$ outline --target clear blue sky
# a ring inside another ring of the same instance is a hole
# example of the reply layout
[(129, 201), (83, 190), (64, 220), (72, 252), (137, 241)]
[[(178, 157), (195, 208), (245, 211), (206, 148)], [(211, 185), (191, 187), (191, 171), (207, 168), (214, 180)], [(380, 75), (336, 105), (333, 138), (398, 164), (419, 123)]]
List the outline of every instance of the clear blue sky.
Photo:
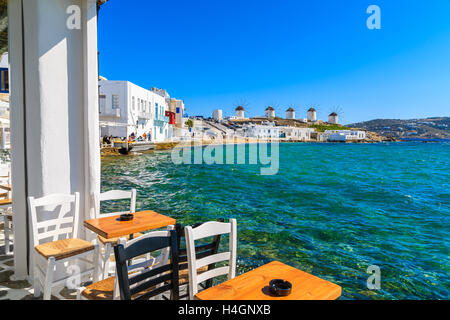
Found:
[[(307, 0), (272, 1), (258, 0), (197, 1), (175, 0), (154, 1), (142, 0), (111, 0), (100, 11), (99, 30), (100, 74), (111, 80), (127, 80), (146, 88), (154, 86), (164, 88), (173, 96), (184, 100), (189, 114), (210, 116), (215, 108), (223, 108), (225, 116), (234, 114), (235, 102), (247, 100), (247, 116), (263, 115), (266, 105), (278, 105), (277, 115), (284, 117), (288, 104), (296, 105), (297, 117), (306, 117), (307, 105), (318, 104), (318, 117), (324, 120), (331, 111), (339, 109), (343, 124), (380, 118), (409, 118), (439, 116), (450, 116), (450, 0), (419, 1), (395, 0)], [(366, 26), (367, 6), (375, 4), (381, 7), (382, 30), (369, 30)]]

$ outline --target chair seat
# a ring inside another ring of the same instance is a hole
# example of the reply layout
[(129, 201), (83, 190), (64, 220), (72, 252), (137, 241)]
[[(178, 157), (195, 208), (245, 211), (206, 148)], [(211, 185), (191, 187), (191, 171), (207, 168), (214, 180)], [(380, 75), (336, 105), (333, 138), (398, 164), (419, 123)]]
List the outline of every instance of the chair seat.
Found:
[(84, 291), (83, 289), (82, 296), (90, 300), (113, 300), (114, 286), (115, 277), (111, 277), (87, 286)]
[[(121, 237), (111, 238), (112, 239), (107, 239), (99, 235), (98, 237), (99, 241), (105, 245), (108, 243), (112, 245), (113, 246), (117, 245), (118, 241)], [(135, 233), (134, 235), (133, 233), (133, 238), (138, 238), (136, 237), (142, 236), (142, 233)], [(129, 235), (126, 238), (128, 242), (130, 240), (130, 236)]]
[(47, 243), (42, 244), (35, 247), (35, 250), (45, 258), (55, 257), (56, 260), (60, 260), (87, 252), (93, 250), (94, 250), (94, 244), (90, 242), (80, 239), (65, 239)]
[[(179, 270), (179, 286), (189, 283), (189, 274), (188, 269), (182, 269), (184, 270)], [(197, 274), (201, 274), (207, 271), (208, 271), (208, 266), (205, 266), (198, 269), (197, 270)]]
[(0, 206), (8, 205), (12, 205), (12, 199), (4, 199), (0, 200)]
[[(92, 284), (86, 287), (81, 294), (84, 297), (89, 300), (113, 300), (114, 296), (114, 289), (115, 277), (111, 277)], [(144, 294), (145, 292), (154, 290), (157, 287), (151, 287), (134, 296), (138, 296)]]

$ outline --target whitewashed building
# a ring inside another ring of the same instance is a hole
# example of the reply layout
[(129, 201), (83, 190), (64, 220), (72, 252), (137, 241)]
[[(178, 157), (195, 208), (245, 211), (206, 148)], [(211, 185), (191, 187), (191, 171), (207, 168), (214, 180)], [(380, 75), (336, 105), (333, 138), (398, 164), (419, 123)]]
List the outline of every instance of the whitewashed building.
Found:
[(137, 138), (145, 133), (150, 140), (156, 142), (161, 142), (171, 138), (171, 131), (169, 127), (169, 119), (165, 114), (168, 109), (165, 97), (153, 91), (145, 89), (128, 81), (99, 81), (99, 108), (100, 122), (109, 124), (101, 126), (100, 136), (129, 137), (133, 132)]
[[(185, 105), (183, 100), (181, 100), (174, 98), (166, 98), (166, 102), (168, 103), (169, 108), (169, 112), (170, 112), (174, 113), (175, 120), (175, 124), (174, 126), (178, 128), (185, 128), (185, 123), (184, 125), (183, 119), (185, 111)], [(176, 135), (175, 132), (174, 130), (174, 135)]]
[(280, 131), (279, 127), (276, 127), (274, 123), (268, 123), (264, 124), (264, 123), (260, 125), (252, 124), (247, 124), (243, 126), (243, 133), (244, 131), (246, 137), (263, 139), (268, 138), (279, 138), (280, 136)]
[(303, 128), (287, 126), (288, 127), (279, 127), (280, 135), (281, 138), (288, 140), (309, 141), (311, 140), (311, 133), (316, 131), (315, 130), (314, 128)]
[(365, 131), (353, 130), (326, 130), (324, 134), (328, 136), (328, 141), (333, 142), (359, 141), (367, 139), (366, 138), (366, 133)]

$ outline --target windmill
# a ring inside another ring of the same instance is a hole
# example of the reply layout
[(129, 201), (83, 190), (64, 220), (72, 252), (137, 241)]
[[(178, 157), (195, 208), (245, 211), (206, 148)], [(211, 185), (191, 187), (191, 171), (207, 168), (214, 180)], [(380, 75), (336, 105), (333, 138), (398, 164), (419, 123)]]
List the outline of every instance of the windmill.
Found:
[(238, 119), (245, 119), (245, 111), (249, 104), (247, 100), (241, 98), (234, 103), (236, 115), (237, 120)]
[(335, 124), (339, 124), (339, 119), (340, 117), (342, 121), (342, 116), (343, 112), (341, 107), (338, 105), (331, 108), (330, 113), (328, 116), (328, 123)]
[(317, 111), (320, 105), (316, 104), (310, 104), (308, 105), (307, 106), (307, 121), (310, 122), (316, 122), (317, 120)]

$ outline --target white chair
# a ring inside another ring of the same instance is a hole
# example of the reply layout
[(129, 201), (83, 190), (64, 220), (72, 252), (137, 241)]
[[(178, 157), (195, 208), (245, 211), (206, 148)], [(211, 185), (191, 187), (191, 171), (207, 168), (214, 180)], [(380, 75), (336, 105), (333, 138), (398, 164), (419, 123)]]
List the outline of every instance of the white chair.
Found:
[[(120, 292), (117, 278), (113, 276), (92, 284), (86, 287), (80, 287), (77, 292), (77, 300), (120, 300)], [(150, 255), (146, 255), (147, 258), (137, 259), (133, 260), (133, 265), (128, 266), (128, 272), (136, 276), (143, 272), (147, 272), (155, 268), (168, 264), (168, 260), (170, 252), (169, 248), (163, 250), (159, 256), (153, 257)], [(122, 245), (127, 248), (135, 243), (148, 238), (159, 237), (167, 237), (172, 229), (173, 231), (175, 226), (168, 226), (166, 231), (158, 231), (147, 233), (136, 239), (131, 240), (127, 242), (126, 238), (120, 238), (117, 243)]]
[[(5, 250), (5, 254), (9, 256), (10, 252), (11, 235), (13, 234), (12, 219), (12, 194), (10, 190), (8, 191), (0, 189), (0, 215), (3, 220), (4, 228)], [(11, 169), (10, 164), (0, 164), (0, 185), (4, 185), (11, 186), (11, 176), (10, 171)]]
[[(80, 280), (88, 276), (93, 276), (93, 281), (98, 281), (99, 267), (99, 245), (77, 238), (79, 225), (79, 192), (73, 195), (55, 194), (36, 199), (33, 196), (28, 198), (33, 236), (34, 256), (33, 283), (35, 296), (38, 297), (43, 289), (43, 299), (48, 301), (51, 297), (53, 287), (64, 287), (68, 282), (68, 280), (75, 276)], [(69, 270), (69, 263), (71, 260), (75, 262), (72, 266), (81, 268), (79, 261), (86, 263), (87, 270), (76, 270), (77, 274), (66, 276)], [(66, 273), (62, 278), (55, 280), (56, 276), (60, 273)], [(63, 299), (56, 291), (55, 295), (59, 298)], [(92, 255), (92, 261), (85, 258)]]
[(4, 233), (5, 245), (5, 254), (7, 255), (11, 254), (10, 249), (11, 240), (11, 236), (13, 233), (12, 205), (12, 201), (10, 198), (0, 199), (0, 216), (3, 220), (4, 227), (3, 229)]
[[(95, 217), (96, 219), (113, 216), (118, 216), (122, 214), (131, 213), (135, 213), (136, 203), (136, 190), (132, 189), (131, 191), (113, 190), (101, 194), (95, 193), (93, 194), (94, 200)], [(119, 238), (107, 239), (98, 235), (98, 239), (101, 245), (100, 249), (102, 264), (102, 278), (104, 279), (108, 277), (110, 272), (110, 258), (112, 254), (112, 249), (118, 242)], [(128, 198), (130, 201), (130, 207), (129, 211), (101, 214), (100, 209), (100, 204), (102, 201), (106, 201), (127, 200)], [(134, 236), (138, 236), (141, 234), (137, 234)]]
[[(187, 255), (189, 275), (189, 296), (192, 301), (198, 292), (198, 285), (207, 280), (223, 275), (227, 275), (229, 280), (235, 278), (236, 269), (237, 223), (235, 219), (230, 219), (229, 223), (217, 222), (214, 221), (205, 223), (199, 226), (194, 229), (190, 226), (185, 227), (185, 231)], [(195, 245), (196, 240), (202, 239), (225, 234), (229, 234), (229, 251), (215, 254), (197, 260), (196, 256)], [(205, 266), (224, 261), (229, 261), (227, 266), (217, 268), (198, 274), (197, 270)]]

